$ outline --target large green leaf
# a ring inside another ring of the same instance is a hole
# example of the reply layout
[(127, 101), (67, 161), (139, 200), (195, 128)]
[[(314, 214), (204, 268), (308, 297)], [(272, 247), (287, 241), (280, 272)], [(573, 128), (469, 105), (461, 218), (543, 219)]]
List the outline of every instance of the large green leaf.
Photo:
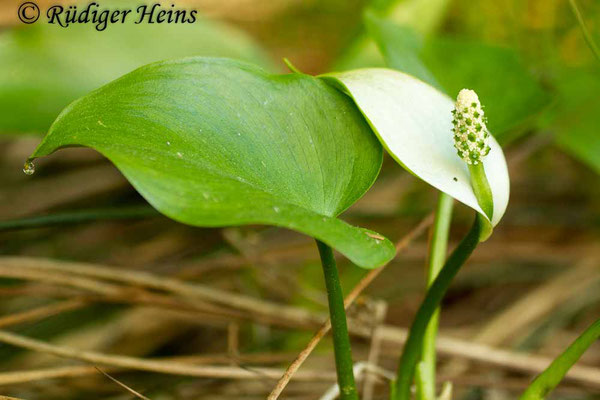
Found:
[(135, 71), (74, 102), (58, 118), (32, 157), (44, 156), (63, 146), (83, 145), (94, 148), (111, 160), (146, 199), (161, 212), (178, 221), (197, 226), (221, 226), (258, 223), (287, 227), (310, 235), (332, 246), (362, 267), (376, 267), (391, 259), (395, 252), (392, 244), (369, 231), (348, 225), (335, 217), (358, 199), (375, 180), (382, 162), (382, 148), (351, 100), (316, 78), (301, 74), (272, 75), (252, 65), (225, 59), (194, 58), (177, 61), (152, 64)]
[(237, 58), (265, 66), (271, 65), (267, 58), (254, 42), (241, 32), (220, 23), (202, 19), (193, 24), (135, 24), (132, 18), (124, 24), (110, 25), (106, 30), (99, 32), (89, 25), (72, 25), (65, 29), (57, 25), (41, 23), (6, 31), (0, 34), (0, 133), (44, 133), (61, 110), (75, 99), (134, 69), (151, 62), (187, 56), (213, 56)]

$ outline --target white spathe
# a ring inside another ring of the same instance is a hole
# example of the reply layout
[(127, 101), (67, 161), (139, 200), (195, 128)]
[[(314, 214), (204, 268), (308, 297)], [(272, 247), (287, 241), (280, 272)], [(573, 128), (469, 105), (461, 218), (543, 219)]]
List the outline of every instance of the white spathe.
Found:
[[(455, 105), (453, 100), (433, 87), (411, 76), (395, 70), (380, 68), (372, 68), (322, 75), (326, 79), (333, 79), (342, 85), (355, 102), (389, 153), (405, 168), (418, 177), (485, 216), (478, 203), (472, 188), (467, 165), (457, 154), (454, 144), (451, 113)], [(490, 136), (489, 145), (491, 149), (483, 162), (485, 171), (492, 191), (494, 206), (492, 223), (493, 227), (500, 221), (507, 207), (509, 196), (509, 178), (507, 166), (501, 147), (494, 138)]]

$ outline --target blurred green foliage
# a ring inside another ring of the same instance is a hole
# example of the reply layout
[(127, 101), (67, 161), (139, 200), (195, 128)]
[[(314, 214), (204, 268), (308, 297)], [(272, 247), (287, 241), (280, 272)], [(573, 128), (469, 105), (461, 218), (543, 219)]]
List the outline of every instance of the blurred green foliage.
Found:
[[(583, 32), (567, 0), (539, 0), (527, 1), (511, 0), (504, 2), (455, 0), (447, 19), (445, 30), (472, 38), (478, 38), (512, 48), (522, 56), (528, 68), (547, 89), (551, 96), (551, 106), (540, 118), (538, 126), (543, 132), (554, 136), (556, 144), (562, 149), (596, 171), (600, 171), (600, 97), (597, 93), (600, 86), (600, 60), (595, 58), (585, 39)], [(576, 0), (591, 37), (597, 44), (600, 40), (600, 2), (593, 0)]]
[[(408, 72), (441, 89), (452, 96), (465, 87), (475, 89), (486, 106), (490, 129), (501, 143), (506, 143), (536, 128), (554, 136), (558, 146), (595, 170), (600, 172), (600, 98), (597, 94), (600, 86), (600, 60), (595, 59), (585, 40), (579, 24), (567, 0), (533, 1), (525, 2), (514, 0), (503, 2), (454, 0), (445, 5), (442, 1), (433, 2), (429, 7), (416, 0), (395, 1), (387, 0), (374, 0), (366, 17), (367, 27), (394, 68)], [(385, 66), (382, 55), (366, 37), (360, 35), (346, 50), (335, 65), (335, 69)], [(588, 0), (579, 1), (582, 15), (592, 38), (598, 42), (598, 22), (600, 18), (600, 3)]]
[(555, 84), (559, 95), (560, 102), (553, 111), (547, 129), (555, 131), (557, 144), (564, 150), (586, 163), (597, 172), (600, 173), (600, 76), (599, 69), (569, 69), (563, 71)]
[(98, 32), (90, 25), (72, 25), (67, 30), (56, 25), (40, 24), (9, 30), (0, 34), (0, 134), (33, 133), (45, 133), (60, 111), (73, 100), (134, 69), (154, 61), (191, 56), (211, 56), (228, 57), (253, 62), (269, 69), (275, 69), (265, 52), (246, 35), (234, 28), (214, 21), (200, 20), (191, 25), (136, 24), (132, 21), (121, 25), (112, 25), (104, 31)]
[[(567, 0), (497, 1), (437, 0), (373, 0), (363, 2), (377, 17), (387, 20), (391, 29), (405, 29), (404, 35), (398, 37), (405, 41), (440, 87), (451, 94), (463, 87), (471, 87), (478, 91), (487, 106), (491, 129), (504, 143), (524, 133), (524, 127), (535, 126), (554, 136), (559, 147), (598, 171), (600, 167), (600, 140), (596, 131), (599, 124), (600, 105), (594, 93), (600, 82), (600, 61), (595, 59), (586, 42)], [(76, 98), (139, 66), (156, 60), (195, 55), (223, 56), (241, 59), (274, 69), (274, 65), (259, 45), (238, 30), (215, 21), (202, 20), (193, 25), (115, 25), (103, 32), (96, 32), (92, 26), (74, 26), (64, 29), (45, 24), (9, 29), (0, 35), (0, 133), (43, 133), (62, 108)], [(311, 34), (309, 44), (314, 42), (312, 35), (320, 35), (330, 42), (332, 59), (338, 52), (335, 37), (318, 24), (331, 24), (330, 14), (340, 15), (347, 21), (360, 4), (333, 0), (313, 5), (295, 5), (284, 13), (275, 15), (269, 24), (278, 40), (265, 40), (271, 46), (281, 47), (289, 35)], [(365, 27), (356, 26), (355, 36), (333, 63), (331, 70), (342, 70), (366, 66), (385, 66), (383, 59), (374, 42), (368, 38)], [(593, 39), (599, 41), (600, 2), (593, 0), (576, 0)], [(296, 26), (287, 36), (276, 32), (287, 30), (276, 20), (281, 19), (288, 27), (294, 17), (308, 26), (313, 20), (316, 25), (305, 31)], [(414, 63), (414, 55), (405, 54), (404, 63)], [(542, 109), (549, 105), (541, 119), (535, 119)]]
[(369, 12), (365, 19), (371, 36), (376, 40), (390, 67), (409, 73), (434, 86), (453, 97), (463, 88), (469, 88), (476, 91), (486, 108), (490, 130), (501, 143), (505, 143), (514, 136), (509, 135), (512, 129), (518, 126), (540, 112), (549, 102), (548, 95), (525, 67), (516, 53), (511, 49), (453, 37), (431, 37), (425, 41), (410, 27), (397, 25), (389, 20), (379, 18)]
[(524, 66), (516, 53), (510, 49), (452, 37), (442, 37), (431, 40), (423, 50), (423, 59), (448, 94), (456, 94), (463, 88), (470, 88), (476, 91), (485, 107), (486, 114), (489, 120), (488, 127), (501, 142), (506, 142), (506, 133), (543, 109), (549, 102), (549, 96)]

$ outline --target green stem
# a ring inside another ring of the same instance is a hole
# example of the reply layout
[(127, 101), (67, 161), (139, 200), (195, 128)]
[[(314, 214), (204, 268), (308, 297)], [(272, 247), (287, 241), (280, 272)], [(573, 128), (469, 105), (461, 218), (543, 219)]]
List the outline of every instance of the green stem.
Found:
[(479, 163), (476, 165), (470, 165), (468, 166), (470, 173), (470, 178), (473, 190), (479, 205), (490, 221), (481, 220), (480, 242), (487, 240), (491, 235), (493, 230), (492, 221), (494, 205), (492, 192), (484, 168), (483, 163)]
[(324, 274), (328, 297), (330, 315), (338, 384), (340, 388), (340, 399), (345, 400), (358, 400), (358, 394), (354, 378), (353, 369), (353, 365), (350, 342), (348, 331), (342, 290), (339, 279), (338, 272), (332, 249), (327, 245), (317, 240), (317, 245), (319, 250)]
[(469, 163), (469, 167), (471, 182), (475, 195), (482, 210), (488, 217), (491, 222), (493, 214), (493, 201), (492, 192), (486, 176), (483, 164), (481, 162), (475, 165)]
[(410, 400), (410, 390), (414, 375), (416, 366), (421, 356), (424, 336), (430, 319), (441, 302), (454, 277), (476, 247), (479, 242), (481, 230), (485, 222), (483, 218), (478, 213), (476, 219), (469, 232), (449, 257), (435, 280), (428, 291), (426, 296), (417, 313), (410, 329), (398, 367), (394, 400)]
[(155, 209), (149, 206), (132, 206), (130, 207), (86, 210), (60, 213), (48, 215), (0, 221), (0, 231), (14, 230), (45, 227), (52, 226), (73, 224), (101, 220), (136, 219), (141, 218), (152, 217), (160, 215)]
[[(453, 198), (440, 191), (429, 247), (427, 285), (428, 289), (431, 286), (438, 275), (444, 264), (447, 252), (447, 246), (453, 207)], [(417, 398), (423, 400), (435, 400), (436, 384), (436, 353), (435, 348), (439, 319), (439, 306), (431, 317), (424, 338), (420, 369), (420, 384), (417, 385)]]
[(549, 367), (540, 374), (519, 398), (521, 400), (540, 400), (545, 398), (561, 381), (569, 370), (577, 361), (589, 347), (593, 343), (600, 338), (600, 319), (595, 322), (582, 334), (558, 357), (553, 361)]

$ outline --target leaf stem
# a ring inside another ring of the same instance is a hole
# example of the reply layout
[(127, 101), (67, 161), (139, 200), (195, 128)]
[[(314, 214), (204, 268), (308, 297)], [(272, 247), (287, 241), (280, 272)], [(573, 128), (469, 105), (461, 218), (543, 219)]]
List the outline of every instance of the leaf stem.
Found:
[(317, 246), (320, 254), (327, 291), (331, 323), (337, 374), (338, 384), (340, 388), (340, 398), (343, 400), (358, 400), (358, 394), (354, 378), (352, 357), (342, 291), (339, 279), (338, 272), (332, 249), (327, 245), (317, 240)]
[(545, 398), (561, 381), (569, 370), (577, 361), (589, 347), (592, 344), (600, 337), (600, 318), (589, 327), (559, 356), (551, 363), (549, 367), (540, 374), (519, 398), (521, 400), (540, 400)]
[(422, 352), (424, 336), (430, 319), (440, 304), (452, 280), (478, 244), (483, 224), (488, 223), (483, 217), (477, 214), (474, 224), (468, 233), (449, 257), (429, 290), (416, 315), (412, 325), (400, 360), (395, 383), (394, 400), (410, 400), (410, 390), (416, 367)]
[[(442, 192), (440, 192), (430, 239), (429, 250), (427, 278), (427, 287), (430, 288), (443, 266), (446, 258), (448, 238), (452, 216), (453, 203), (454, 201), (452, 197)], [(420, 372), (420, 384), (417, 385), (417, 398), (423, 400), (435, 400), (436, 384), (436, 354), (435, 347), (439, 318), (439, 306), (432, 315), (427, 328), (423, 342), (423, 349), (421, 357)]]

